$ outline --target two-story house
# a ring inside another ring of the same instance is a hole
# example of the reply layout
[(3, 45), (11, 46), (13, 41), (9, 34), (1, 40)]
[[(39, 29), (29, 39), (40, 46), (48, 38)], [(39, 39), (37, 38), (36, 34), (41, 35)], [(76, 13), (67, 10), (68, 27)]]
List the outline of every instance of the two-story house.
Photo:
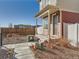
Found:
[[(64, 28), (64, 23), (72, 24), (77, 23), (79, 23), (79, 7), (78, 9), (79, 4), (79, 0), (37, 0), (39, 4), (40, 8), (39, 12), (37, 13), (35, 17), (37, 18), (35, 19), (37, 19), (41, 18), (43, 21), (43, 32), (41, 36), (39, 37), (43, 36), (47, 36), (47, 39), (51, 39), (49, 38), (54, 39), (65, 37), (66, 38), (67, 38), (68, 30), (66, 26)], [(42, 41), (44, 39), (43, 37)]]

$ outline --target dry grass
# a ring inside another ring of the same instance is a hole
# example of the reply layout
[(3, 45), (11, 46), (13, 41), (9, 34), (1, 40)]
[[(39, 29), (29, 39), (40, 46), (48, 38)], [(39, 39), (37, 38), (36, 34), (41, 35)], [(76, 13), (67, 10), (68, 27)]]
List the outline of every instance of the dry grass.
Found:
[(3, 38), (3, 45), (10, 44), (14, 44), (27, 42), (27, 36), (17, 35), (18, 34), (13, 34), (11, 35), (10, 35), (6, 37)]
[(37, 57), (39, 59), (79, 59), (79, 49), (78, 49), (74, 47), (69, 44), (68, 40), (64, 39), (61, 39), (51, 40), (51, 38), (49, 42), (46, 41), (42, 44), (44, 44), (44, 50), (42, 50), (38, 49), (34, 51), (35, 55), (35, 57)]

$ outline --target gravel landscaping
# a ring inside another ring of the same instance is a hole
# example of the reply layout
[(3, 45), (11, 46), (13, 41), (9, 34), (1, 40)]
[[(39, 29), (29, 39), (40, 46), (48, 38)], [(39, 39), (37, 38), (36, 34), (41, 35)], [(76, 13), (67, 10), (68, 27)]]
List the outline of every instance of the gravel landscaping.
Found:
[[(35, 50), (32, 46), (32, 50), (34, 53), (36, 58), (41, 59), (79, 59), (79, 48), (74, 47), (70, 45), (66, 44), (66, 40), (64, 44), (63, 45), (63, 41), (61, 44), (60, 42), (58, 46), (58, 44), (56, 45), (57, 42), (54, 41), (54, 44), (52, 41), (49, 43), (43, 43), (44, 45), (43, 46), (39, 44), (39, 47), (37, 44)], [(60, 41), (61, 41), (61, 40), (60, 39)]]

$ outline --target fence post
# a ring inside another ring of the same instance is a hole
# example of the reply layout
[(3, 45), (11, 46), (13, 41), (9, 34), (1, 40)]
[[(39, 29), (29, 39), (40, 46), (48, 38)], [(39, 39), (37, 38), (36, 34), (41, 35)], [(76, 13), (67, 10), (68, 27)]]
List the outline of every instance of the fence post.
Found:
[(2, 46), (2, 27), (0, 30), (0, 46)]

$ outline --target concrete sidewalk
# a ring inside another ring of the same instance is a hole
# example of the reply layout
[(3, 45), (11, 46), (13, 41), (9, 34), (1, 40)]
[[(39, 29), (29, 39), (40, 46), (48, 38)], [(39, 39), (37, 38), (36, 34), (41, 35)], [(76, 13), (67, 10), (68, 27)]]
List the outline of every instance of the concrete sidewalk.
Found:
[(26, 43), (14, 44), (4, 45), (4, 47), (10, 48), (14, 48), (15, 56), (13, 59), (35, 59), (34, 55), (29, 46), (33, 44), (36, 44), (31, 42), (31, 43), (26, 42), (28, 43)]

